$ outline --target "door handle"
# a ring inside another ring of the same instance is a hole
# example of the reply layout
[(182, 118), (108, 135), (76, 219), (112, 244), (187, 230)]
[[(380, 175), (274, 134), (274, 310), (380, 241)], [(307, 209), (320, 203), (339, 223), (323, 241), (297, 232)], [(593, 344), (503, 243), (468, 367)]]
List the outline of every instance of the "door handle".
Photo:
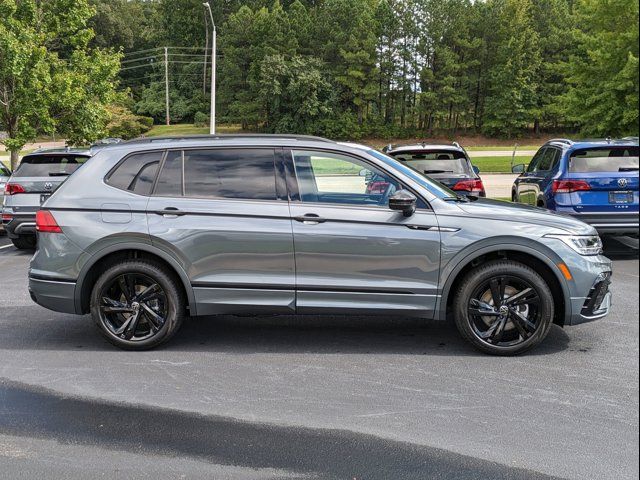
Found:
[(174, 207), (168, 207), (162, 210), (158, 210), (154, 212), (158, 215), (167, 216), (173, 216), (177, 217), (178, 216), (182, 216), (186, 214), (187, 213)]
[(314, 214), (309, 213), (307, 214), (293, 217), (293, 219), (299, 222), (312, 225), (326, 222), (326, 219), (319, 216), (320, 215)]

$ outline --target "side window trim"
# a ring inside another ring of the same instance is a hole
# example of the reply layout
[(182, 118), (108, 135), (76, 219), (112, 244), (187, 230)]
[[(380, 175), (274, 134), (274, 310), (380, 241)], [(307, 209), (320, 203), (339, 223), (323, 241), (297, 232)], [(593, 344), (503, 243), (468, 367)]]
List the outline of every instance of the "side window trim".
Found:
[[(357, 160), (374, 169), (380, 170), (397, 182), (403, 189), (406, 189), (415, 195), (418, 200), (418, 209), (431, 211), (433, 210), (427, 200), (421, 195), (390, 172), (374, 164), (366, 158), (346, 152), (320, 148), (299, 147), (294, 149), (297, 151), (320, 152), (343, 156)], [(300, 196), (297, 177), (295, 171), (295, 164), (293, 152), (294, 148), (289, 146), (284, 149), (287, 185), (289, 193), (289, 198), (291, 202), (298, 203), (327, 205), (326, 203), (318, 202), (303, 202)], [(344, 206), (354, 208), (372, 208), (379, 209), (384, 207), (369, 205), (361, 205), (337, 204), (331, 205), (340, 206)], [(421, 208), (420, 203), (426, 205)]]

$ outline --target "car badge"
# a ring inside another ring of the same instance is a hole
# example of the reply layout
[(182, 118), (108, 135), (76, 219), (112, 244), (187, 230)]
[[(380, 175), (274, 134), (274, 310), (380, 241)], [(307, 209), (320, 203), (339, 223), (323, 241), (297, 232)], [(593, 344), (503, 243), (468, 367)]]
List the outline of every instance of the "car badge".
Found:
[(46, 184), (45, 182), (44, 188), (47, 190), (52, 190), (53, 186), (53, 184), (49, 182), (47, 182)]
[(628, 183), (628, 180), (625, 178), (620, 178), (618, 181), (618, 186), (622, 188), (623, 188), (627, 187)]

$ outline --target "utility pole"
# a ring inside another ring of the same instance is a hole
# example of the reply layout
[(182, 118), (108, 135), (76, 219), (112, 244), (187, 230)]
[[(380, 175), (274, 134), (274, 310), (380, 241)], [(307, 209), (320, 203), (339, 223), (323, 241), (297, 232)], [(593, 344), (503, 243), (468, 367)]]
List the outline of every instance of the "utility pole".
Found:
[(216, 28), (209, 2), (204, 2), (203, 5), (207, 10), (209, 14), (212, 26), (212, 43), (211, 60), (212, 64), (211, 79), (211, 93), (210, 116), (210, 134), (215, 135), (215, 106), (216, 84)]
[(204, 14), (205, 26), (205, 40), (206, 44), (205, 45), (204, 55), (203, 78), (203, 95), (206, 95), (206, 90), (207, 58), (209, 46), (209, 34), (207, 14), (205, 10)]
[(169, 90), (168, 67), (168, 47), (164, 47), (164, 52), (165, 74), (165, 97), (166, 119), (166, 126), (170, 125), (169, 97)]

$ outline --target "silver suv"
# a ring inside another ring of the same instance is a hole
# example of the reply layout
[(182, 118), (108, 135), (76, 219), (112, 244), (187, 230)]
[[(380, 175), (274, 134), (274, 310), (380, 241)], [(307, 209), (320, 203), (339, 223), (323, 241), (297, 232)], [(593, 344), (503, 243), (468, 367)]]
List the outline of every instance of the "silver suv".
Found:
[(18, 166), (4, 186), (4, 204), (2, 208), (2, 222), (3, 226), (16, 248), (23, 249), (34, 249), (36, 244), (36, 227), (35, 222), (36, 212), (40, 207), (65, 180), (91, 156), (87, 150), (77, 150), (64, 148), (40, 150), (24, 156)]
[[(611, 262), (601, 254), (601, 241), (593, 228), (577, 220), (532, 207), (461, 196), (398, 161), (368, 147), (311, 137), (260, 135), (150, 139), (126, 142), (99, 152), (61, 186), (37, 213), (38, 249), (30, 264), (29, 287), (33, 300), (51, 310), (79, 314), (90, 313), (102, 334), (113, 344), (126, 349), (149, 349), (173, 337), (185, 317), (227, 314), (401, 314), (441, 320), (452, 318), (463, 336), (483, 352), (506, 355), (523, 352), (544, 340), (553, 322), (563, 327), (600, 318), (609, 313)], [(367, 187), (373, 177), (387, 182), (384, 191)]]

